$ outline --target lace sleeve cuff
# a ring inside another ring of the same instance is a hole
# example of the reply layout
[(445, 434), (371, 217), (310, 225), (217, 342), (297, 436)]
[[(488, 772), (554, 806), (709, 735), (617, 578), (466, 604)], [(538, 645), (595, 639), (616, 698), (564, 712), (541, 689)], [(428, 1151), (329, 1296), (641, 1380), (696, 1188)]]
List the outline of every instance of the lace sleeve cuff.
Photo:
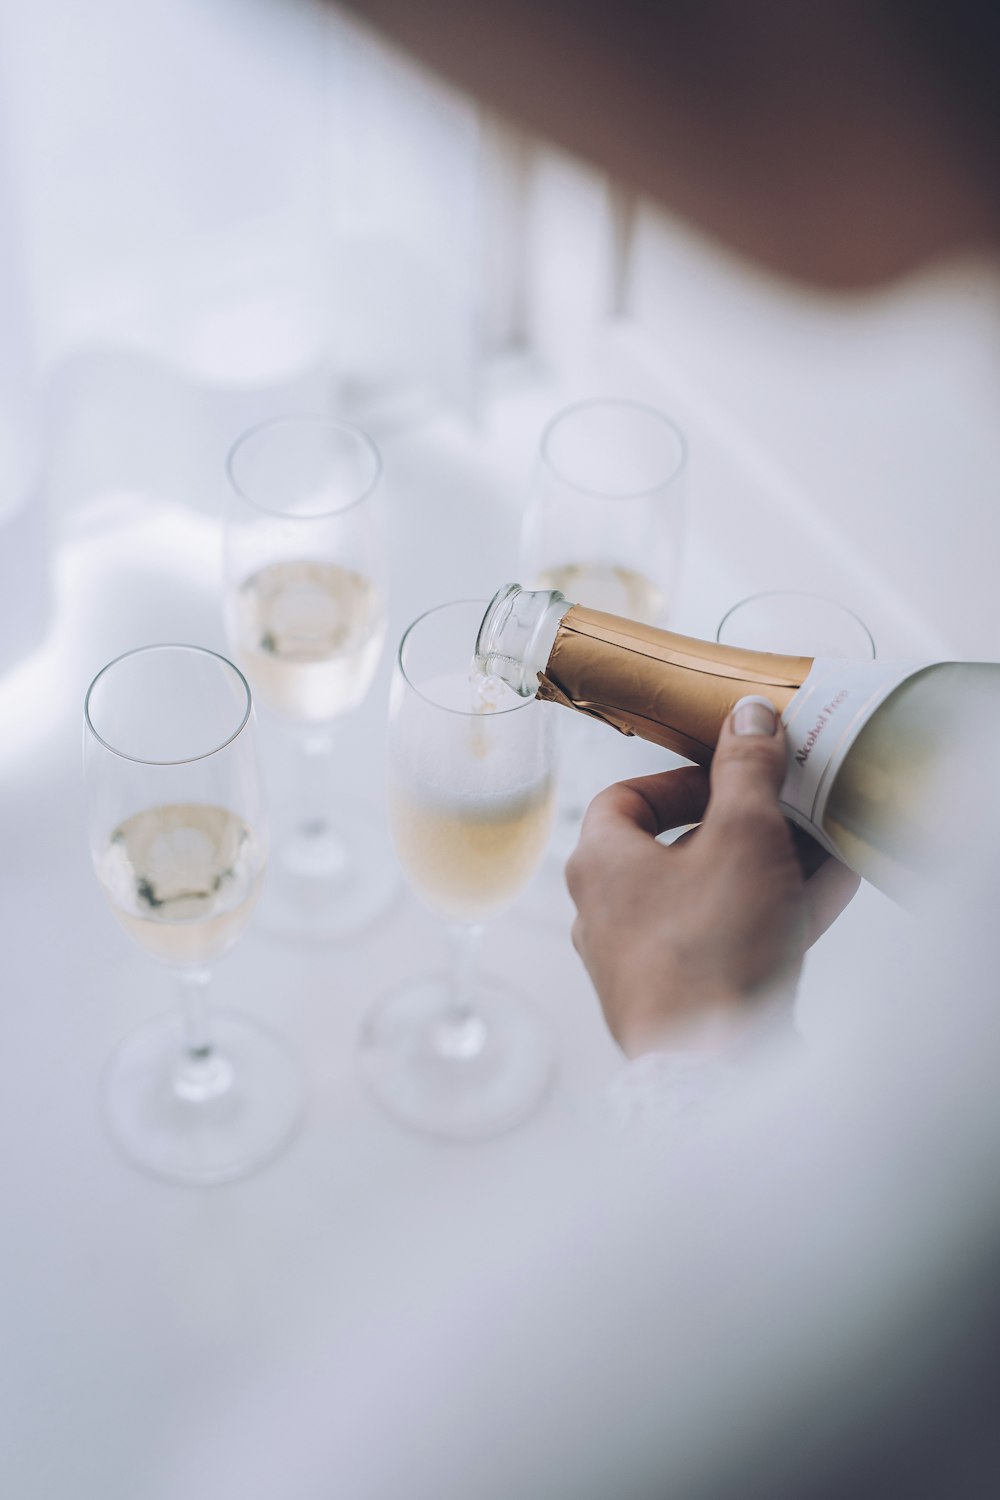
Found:
[(715, 1052), (650, 1052), (630, 1062), (609, 1086), (607, 1097), (614, 1125), (624, 1133), (658, 1133), (672, 1124), (700, 1111), (733, 1089), (740, 1075), (738, 1068), (730, 1061)]

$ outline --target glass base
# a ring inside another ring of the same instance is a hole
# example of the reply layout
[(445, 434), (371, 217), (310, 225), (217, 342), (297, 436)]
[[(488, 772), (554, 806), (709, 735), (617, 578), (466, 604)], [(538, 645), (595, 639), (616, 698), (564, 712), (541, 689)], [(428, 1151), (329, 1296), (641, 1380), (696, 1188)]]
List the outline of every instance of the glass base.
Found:
[(367, 1017), (362, 1033), (360, 1058), (363, 1076), (377, 1103), (402, 1126), (442, 1139), (471, 1142), (491, 1138), (514, 1128), (535, 1112), (549, 1088), (553, 1070), (551, 1045), (532, 1007), (515, 992), (487, 978), (477, 982), (473, 1015), (459, 1026), (446, 1020), (451, 991), (446, 976), (434, 976), (408, 985), (382, 998)]
[(400, 884), (397, 862), (382, 821), (367, 807), (339, 804), (328, 814), (276, 833), (265, 886), (255, 924), (270, 934), (295, 940), (337, 940), (362, 932), (384, 914), (396, 895)]
[(183, 1183), (212, 1184), (247, 1175), (279, 1153), (295, 1134), (303, 1115), (303, 1093), (299, 1071), (278, 1038), (249, 1018), (223, 1011), (211, 1013), (212, 1055), (203, 1060), (191, 1059), (181, 1016), (167, 1015), (127, 1036), (112, 1055), (105, 1080), (104, 1103), (106, 1123), (117, 1146), (132, 1164), (160, 1178)]

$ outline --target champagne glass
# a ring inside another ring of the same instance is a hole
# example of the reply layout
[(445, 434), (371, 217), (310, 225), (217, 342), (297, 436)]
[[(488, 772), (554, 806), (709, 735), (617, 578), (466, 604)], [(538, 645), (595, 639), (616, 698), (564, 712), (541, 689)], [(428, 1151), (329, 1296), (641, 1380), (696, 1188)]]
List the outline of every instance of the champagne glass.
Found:
[(522, 573), (537, 587), (559, 589), (566, 597), (590, 607), (649, 623), (664, 623), (676, 583), (681, 555), (687, 452), (684, 437), (669, 417), (652, 407), (626, 399), (590, 399), (558, 412), (543, 432), (533, 485), (523, 524), (521, 548)]
[(862, 620), (845, 606), (822, 595), (803, 591), (775, 590), (762, 592), (741, 600), (729, 609), (718, 626), (716, 638), (720, 643), (744, 648), (821, 658), (874, 659), (877, 651), (872, 635)]
[(484, 600), (449, 603), (429, 611), (408, 628), (400, 646), (391, 688), (388, 751), (388, 795), (391, 831), (402, 868), (417, 896), (445, 924), (451, 951), (450, 972), (413, 981), (382, 999), (367, 1019), (362, 1038), (362, 1067), (378, 1103), (405, 1126), (452, 1140), (485, 1139), (516, 1125), (534, 1110), (546, 1089), (551, 1070), (550, 1047), (530, 1005), (506, 985), (476, 972), (475, 959), (486, 923), (511, 904), (534, 872), (545, 848), (554, 804), (554, 743), (548, 706), (519, 697), (497, 679), (475, 677), (471, 651), (487, 604)]
[(109, 1068), (105, 1094), (106, 1115), (114, 1138), (130, 1161), (160, 1176), (184, 1182), (209, 1183), (244, 1175), (281, 1149), (301, 1119), (301, 1094), (297, 1070), (276, 1038), (249, 1018), (219, 1011), (209, 1022), (205, 997), (212, 965), (235, 944), (249, 922), (261, 889), (267, 854), (267, 832), (260, 786), (250, 689), (237, 667), (213, 652), (189, 645), (159, 645), (128, 652), (101, 669), (88, 690), (85, 705), (84, 765), (88, 799), (90, 851), (98, 881), (113, 913), (132, 939), (175, 975), (179, 1010), (139, 1029), (120, 1045)]
[(370, 686), (382, 651), (386, 619), (384, 550), (373, 507), (382, 465), (372, 440), (355, 427), (323, 416), (296, 416), (267, 421), (241, 436), (228, 457), (230, 492), (224, 532), (227, 630), (236, 659), (249, 678), (258, 704), (283, 728), (291, 762), (276, 784), (274, 859), (262, 915), (265, 925), (289, 937), (341, 937), (361, 929), (382, 912), (396, 889), (396, 874), (383, 825), (373, 812), (340, 792), (334, 748), (334, 723), (360, 705)]
[[(624, 398), (584, 400), (557, 413), (543, 432), (521, 536), (521, 575), (535, 588), (556, 588), (575, 603), (652, 624), (665, 624), (676, 586), (682, 551), (687, 450), (682, 432), (667, 415), (650, 406)], [(533, 912), (561, 923), (568, 922), (572, 909), (563, 885), (562, 868), (577, 840), (583, 815), (590, 798), (614, 775), (606, 743), (587, 723), (572, 719), (561, 724), (563, 770), (553, 840)]]

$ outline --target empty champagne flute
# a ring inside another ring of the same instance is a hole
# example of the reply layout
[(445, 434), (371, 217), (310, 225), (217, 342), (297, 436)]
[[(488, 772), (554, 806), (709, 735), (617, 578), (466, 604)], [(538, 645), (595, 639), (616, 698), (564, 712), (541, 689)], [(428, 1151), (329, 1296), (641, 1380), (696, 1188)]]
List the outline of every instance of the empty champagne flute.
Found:
[(384, 549), (373, 506), (382, 465), (370, 437), (348, 424), (321, 416), (291, 416), (268, 421), (242, 435), (227, 459), (230, 489), (224, 534), (227, 630), (234, 654), (252, 684), (257, 704), (282, 727), (290, 754), (274, 785), (274, 857), (262, 918), (266, 926), (289, 937), (339, 937), (358, 931), (383, 911), (396, 889), (396, 872), (381, 820), (354, 797), (344, 796), (334, 752), (335, 722), (356, 708), (368, 692), (381, 655), (386, 622)]
[[(534, 588), (555, 588), (579, 604), (650, 624), (666, 624), (682, 557), (687, 448), (682, 432), (668, 416), (649, 405), (622, 398), (600, 398), (581, 401), (557, 413), (543, 432), (522, 528), (519, 567)], [(576, 843), (585, 808), (593, 795), (615, 775), (614, 748), (584, 721), (560, 724), (563, 746), (559, 801), (552, 843), (532, 908), (536, 915), (567, 926), (573, 912), (563, 881), (563, 865)]]
[(544, 430), (522, 530), (521, 569), (537, 588), (556, 588), (579, 604), (652, 624), (665, 622), (676, 584), (682, 549), (687, 450), (683, 434), (671, 419), (651, 406), (625, 399), (593, 399), (577, 403), (558, 413)]
[(543, 1096), (551, 1071), (550, 1044), (532, 1008), (513, 988), (476, 972), (476, 955), (485, 925), (513, 902), (535, 871), (549, 835), (555, 793), (554, 729), (546, 705), (520, 698), (498, 680), (476, 675), (471, 651), (486, 605), (484, 600), (455, 602), (430, 610), (409, 627), (401, 642), (391, 687), (388, 750), (388, 800), (391, 832), (404, 873), (418, 898), (445, 923), (451, 950), (450, 972), (413, 980), (381, 1000), (367, 1018), (362, 1037), (361, 1065), (373, 1094), (390, 1115), (411, 1128), (454, 1140), (482, 1139), (507, 1130), (531, 1114)]
[(770, 590), (742, 599), (728, 610), (718, 625), (716, 638), (720, 643), (752, 649), (820, 658), (875, 659), (875, 642), (865, 623), (847, 607), (822, 595), (799, 590)]
[(85, 705), (84, 761), (91, 856), (100, 886), (115, 917), (142, 949), (173, 972), (180, 1003), (177, 1011), (137, 1030), (118, 1047), (108, 1070), (104, 1100), (109, 1129), (130, 1161), (164, 1178), (207, 1184), (243, 1175), (273, 1155), (289, 1140), (301, 1117), (301, 1091), (297, 1069), (276, 1037), (248, 1017), (219, 1011), (210, 1020), (205, 1001), (212, 965), (237, 942), (250, 920), (262, 886), (267, 854), (267, 831), (259, 779), (250, 688), (233, 663), (210, 651), (189, 645), (159, 645), (128, 652), (101, 669), (88, 690)]

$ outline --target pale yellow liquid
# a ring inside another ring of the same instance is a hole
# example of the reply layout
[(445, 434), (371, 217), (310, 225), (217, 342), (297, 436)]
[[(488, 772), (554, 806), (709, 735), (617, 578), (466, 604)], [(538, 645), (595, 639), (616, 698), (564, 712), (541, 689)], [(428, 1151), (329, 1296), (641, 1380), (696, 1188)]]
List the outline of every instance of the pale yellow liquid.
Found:
[(536, 587), (559, 590), (570, 602), (652, 625), (662, 620), (666, 602), (663, 593), (652, 580), (637, 571), (623, 567), (589, 563), (585, 564), (569, 564), (546, 569), (538, 575)]
[(478, 796), (469, 793), (447, 798), (397, 781), (389, 786), (389, 820), (398, 857), (412, 886), (430, 907), (448, 920), (466, 923), (483, 921), (507, 907), (531, 877), (541, 859), (550, 831), (554, 807), (554, 780), (547, 775), (535, 783), (508, 793)]
[(176, 804), (149, 808), (126, 819), (111, 835), (97, 865), (98, 878), (115, 916), (139, 945), (156, 958), (175, 967), (200, 966), (212, 962), (233, 945), (248, 924), (261, 887), (265, 860), (254, 834), (238, 816), (224, 808), (205, 804)]
[(230, 622), (236, 656), (260, 702), (278, 716), (300, 723), (320, 723), (356, 708), (367, 692), (381, 653), (385, 630), (385, 613), (380, 593), (370, 578), (335, 563), (308, 560), (273, 563), (243, 581), (231, 603)]

